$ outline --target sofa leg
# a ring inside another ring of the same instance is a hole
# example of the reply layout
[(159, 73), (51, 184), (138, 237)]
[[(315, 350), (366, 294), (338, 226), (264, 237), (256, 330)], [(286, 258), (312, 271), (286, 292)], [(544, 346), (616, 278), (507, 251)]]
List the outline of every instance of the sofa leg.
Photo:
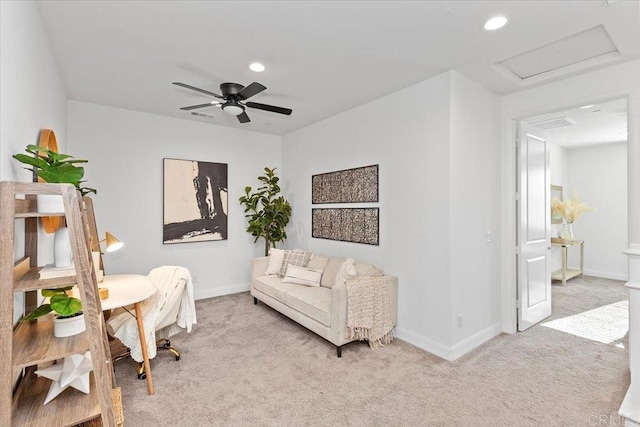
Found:
[(341, 358), (342, 354), (342, 346), (336, 346), (337, 357), (340, 358)]
[(254, 299), (254, 305), (257, 305), (258, 303), (258, 301), (256, 297), (252, 298)]

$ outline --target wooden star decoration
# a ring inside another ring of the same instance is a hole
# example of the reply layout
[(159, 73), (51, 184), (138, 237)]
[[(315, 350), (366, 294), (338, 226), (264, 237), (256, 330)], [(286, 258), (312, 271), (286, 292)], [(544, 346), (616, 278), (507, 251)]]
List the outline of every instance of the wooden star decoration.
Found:
[(58, 363), (47, 368), (41, 369), (34, 372), (38, 375), (52, 380), (50, 388), (45, 400), (44, 405), (52, 400), (70, 386), (86, 394), (89, 394), (89, 374), (93, 368), (91, 360), (91, 353), (87, 351), (85, 354), (76, 354), (65, 357), (63, 363)]

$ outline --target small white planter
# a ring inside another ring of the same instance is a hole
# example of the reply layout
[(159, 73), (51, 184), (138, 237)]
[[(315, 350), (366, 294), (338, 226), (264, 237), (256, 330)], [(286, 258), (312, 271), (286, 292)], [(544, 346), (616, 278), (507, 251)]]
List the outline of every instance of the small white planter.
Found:
[(67, 337), (75, 335), (85, 331), (86, 327), (83, 314), (77, 316), (69, 318), (58, 318), (56, 315), (54, 318), (54, 337)]
[(63, 201), (61, 195), (37, 195), (37, 211), (40, 213), (49, 213), (64, 212), (64, 206)]

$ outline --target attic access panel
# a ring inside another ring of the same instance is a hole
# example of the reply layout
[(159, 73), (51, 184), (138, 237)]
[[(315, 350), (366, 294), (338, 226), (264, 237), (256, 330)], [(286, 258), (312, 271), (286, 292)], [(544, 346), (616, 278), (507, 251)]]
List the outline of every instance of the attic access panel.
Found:
[(497, 63), (496, 65), (508, 72), (519, 80), (524, 81), (552, 73), (556, 74), (583, 69), (593, 65), (618, 58), (620, 53), (603, 26), (598, 26), (593, 28), (537, 48)]

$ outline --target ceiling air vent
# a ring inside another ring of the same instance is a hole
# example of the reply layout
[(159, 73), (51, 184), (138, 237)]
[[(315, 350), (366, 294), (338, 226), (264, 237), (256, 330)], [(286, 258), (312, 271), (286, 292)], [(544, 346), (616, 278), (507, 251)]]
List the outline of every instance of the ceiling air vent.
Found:
[(566, 117), (561, 117), (549, 119), (544, 120), (530, 123), (532, 125), (540, 128), (546, 130), (554, 129), (564, 127), (572, 126), (576, 124), (576, 122), (568, 117), (564, 116)]
[(198, 112), (193, 111), (195, 112), (191, 112), (190, 114), (198, 117), (210, 119), (214, 118), (216, 116), (212, 115)]

